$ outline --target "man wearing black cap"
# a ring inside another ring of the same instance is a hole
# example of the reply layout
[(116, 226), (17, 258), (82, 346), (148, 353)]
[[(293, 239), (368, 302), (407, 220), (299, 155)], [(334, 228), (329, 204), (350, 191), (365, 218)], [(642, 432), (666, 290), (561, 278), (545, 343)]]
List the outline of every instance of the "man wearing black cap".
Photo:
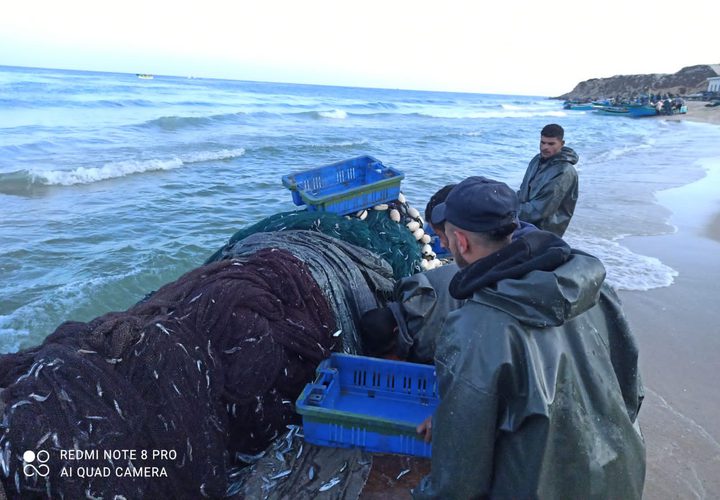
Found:
[(578, 176), (575, 166), (578, 161), (578, 153), (565, 145), (563, 128), (557, 124), (548, 124), (542, 129), (540, 139), (540, 152), (529, 163), (518, 193), (520, 204), (518, 216), (521, 220), (532, 223), (537, 227), (563, 237), (573, 215), (578, 197)]
[(537, 229), (511, 242), (519, 205), (516, 193), (503, 183), (473, 176), (459, 183), (432, 213), (433, 223), (444, 222), (450, 249), (460, 269), (450, 283), (450, 294), (466, 303), (447, 317), (442, 334), (438, 337), (435, 358), (441, 402), (433, 417), (417, 428), (433, 442), (431, 472), (412, 493), (417, 498), (641, 498), (645, 472), (645, 449), (636, 419), (643, 398), (637, 363), (637, 349), (613, 289), (603, 284), (606, 270), (597, 258), (573, 249), (552, 233)]

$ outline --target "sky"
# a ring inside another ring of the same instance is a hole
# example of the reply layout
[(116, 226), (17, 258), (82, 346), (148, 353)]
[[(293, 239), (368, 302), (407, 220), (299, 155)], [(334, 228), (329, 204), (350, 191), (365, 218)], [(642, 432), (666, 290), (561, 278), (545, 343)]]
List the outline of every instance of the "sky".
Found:
[(0, 65), (22, 66), (333, 85), (545, 96), (555, 96), (571, 91), (579, 81), (622, 74), (673, 73), (688, 65), (719, 64), (720, 2), (709, 0), (683, 2), (682, 9), (670, 9), (667, 3), (654, 0), (555, 0), (547, 3), (537, 0), (381, 0), (17, 0), (4, 3), (0, 17)]

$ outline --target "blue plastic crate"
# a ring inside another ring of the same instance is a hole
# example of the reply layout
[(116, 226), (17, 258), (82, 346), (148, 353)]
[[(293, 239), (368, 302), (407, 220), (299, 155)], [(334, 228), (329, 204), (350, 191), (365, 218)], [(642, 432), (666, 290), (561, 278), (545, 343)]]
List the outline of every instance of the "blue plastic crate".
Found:
[(305, 440), (311, 443), (333, 447), (359, 447), (368, 451), (430, 457), (432, 444), (425, 442), (416, 432), (417, 425), (433, 414), (439, 402), (436, 377), (434, 366), (335, 353), (318, 365), (315, 382), (306, 385), (296, 402), (296, 411), (302, 415)]
[(399, 171), (384, 165), (378, 159), (365, 155), (324, 166), (283, 176), (282, 179), (283, 185), (292, 191), (293, 202), (297, 205), (307, 205), (308, 211), (324, 211), (345, 215), (380, 204), (396, 200), (400, 192), (400, 184), (405, 175)]

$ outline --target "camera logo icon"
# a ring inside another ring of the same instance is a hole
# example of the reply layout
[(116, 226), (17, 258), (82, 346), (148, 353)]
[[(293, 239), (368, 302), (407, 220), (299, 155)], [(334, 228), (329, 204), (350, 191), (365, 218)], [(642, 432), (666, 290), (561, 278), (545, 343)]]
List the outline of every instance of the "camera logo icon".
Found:
[(23, 454), (23, 472), (26, 477), (31, 477), (35, 476), (44, 477), (48, 476), (50, 472), (49, 466), (46, 464), (49, 460), (49, 452), (42, 450), (38, 451), (37, 453), (31, 450), (26, 450)]

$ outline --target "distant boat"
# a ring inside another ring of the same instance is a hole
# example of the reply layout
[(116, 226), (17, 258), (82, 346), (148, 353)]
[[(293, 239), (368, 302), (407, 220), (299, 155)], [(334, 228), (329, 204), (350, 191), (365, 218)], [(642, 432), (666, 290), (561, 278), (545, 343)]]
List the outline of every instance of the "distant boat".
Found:
[(152, 79), (155, 77), (151, 74), (136, 74), (136, 76), (140, 79)]
[(592, 103), (583, 103), (567, 101), (563, 104), (563, 108), (569, 110), (574, 110), (583, 111), (595, 109)]

